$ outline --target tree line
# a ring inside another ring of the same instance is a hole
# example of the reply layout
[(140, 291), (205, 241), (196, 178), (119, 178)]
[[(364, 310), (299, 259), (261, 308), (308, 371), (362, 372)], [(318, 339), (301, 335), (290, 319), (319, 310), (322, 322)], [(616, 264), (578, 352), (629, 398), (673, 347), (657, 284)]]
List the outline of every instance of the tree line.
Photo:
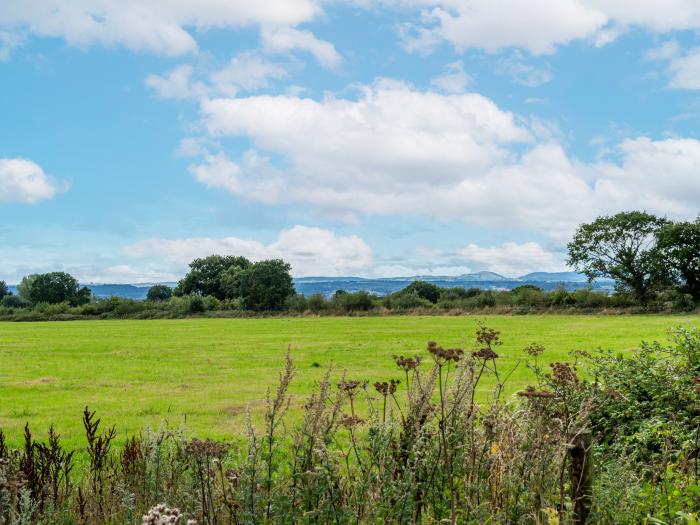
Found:
[(615, 293), (594, 291), (591, 287), (570, 292), (562, 288), (547, 292), (533, 285), (523, 285), (507, 292), (459, 287), (445, 288), (423, 281), (415, 281), (400, 291), (381, 297), (365, 292), (347, 292), (339, 290), (329, 298), (319, 294), (307, 297), (295, 292), (288, 262), (278, 259), (253, 262), (244, 257), (213, 255), (191, 261), (187, 273), (174, 289), (162, 284), (149, 288), (146, 302), (115, 298), (101, 300), (92, 298), (89, 288), (81, 286), (75, 278), (64, 272), (28, 275), (19, 283), (17, 295), (11, 294), (6, 284), (0, 280), (0, 307), (7, 313), (17, 309), (33, 309), (41, 313), (113, 316), (148, 315), (149, 310), (159, 316), (177, 316), (213, 311), (291, 312), (340, 313), (375, 310), (458, 309), (470, 310), (495, 308), (512, 309), (580, 308), (584, 309), (631, 308), (666, 310), (691, 310), (700, 303), (700, 217), (694, 221), (674, 222), (645, 212), (634, 211), (596, 218), (593, 222), (580, 225), (568, 246), (568, 264), (588, 277), (590, 281), (603, 277), (615, 280)]

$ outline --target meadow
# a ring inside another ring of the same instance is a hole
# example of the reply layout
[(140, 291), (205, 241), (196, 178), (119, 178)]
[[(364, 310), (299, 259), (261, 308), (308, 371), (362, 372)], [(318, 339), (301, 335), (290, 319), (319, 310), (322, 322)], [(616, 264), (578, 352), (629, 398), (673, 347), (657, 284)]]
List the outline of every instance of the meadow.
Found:
[[(557, 315), (447, 317), (433, 316), (217, 319), (89, 321), (24, 323), (0, 323), (0, 426), (7, 434), (9, 443), (20, 444), (23, 424), (29, 421), (35, 433), (41, 436), (52, 423), (68, 445), (79, 446), (84, 442), (80, 416), (86, 404), (108, 425), (116, 425), (119, 442), (149, 426), (160, 427), (164, 421), (176, 428), (184, 425), (190, 434), (226, 440), (244, 433), (247, 405), (259, 421), (267, 388), (275, 386), (288, 346), (298, 370), (290, 390), (293, 397), (292, 414), (300, 411), (303, 400), (331, 363), (339, 380), (344, 369), (350, 379), (377, 381), (402, 377), (391, 359), (394, 354), (425, 356), (426, 343), (433, 339), (445, 347), (460, 346), (470, 350), (479, 321), (502, 332), (503, 346), (498, 348), (502, 370), (510, 370), (524, 357), (522, 349), (534, 341), (546, 347), (543, 362), (568, 361), (572, 350), (605, 348), (626, 353), (638, 347), (641, 341), (665, 340), (668, 329), (678, 326), (700, 326), (698, 316), (643, 315), (629, 316)], [(512, 393), (533, 382), (531, 372), (521, 363), (508, 381)], [(489, 387), (484, 382), (484, 396)]]

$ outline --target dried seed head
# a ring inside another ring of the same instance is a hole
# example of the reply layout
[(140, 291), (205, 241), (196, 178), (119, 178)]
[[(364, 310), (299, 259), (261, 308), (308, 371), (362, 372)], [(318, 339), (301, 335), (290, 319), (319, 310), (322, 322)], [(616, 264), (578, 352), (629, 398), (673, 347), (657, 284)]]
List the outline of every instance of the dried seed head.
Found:
[[(159, 504), (150, 509), (147, 514), (143, 515), (142, 520), (142, 525), (178, 525), (183, 517), (181, 511), (177, 508), (170, 508), (163, 504)], [(196, 525), (195, 520), (188, 520), (187, 525)]]
[(485, 360), (491, 360), (495, 359), (499, 357), (497, 353), (493, 351), (490, 347), (485, 347), (477, 351), (471, 353), (473, 357)]
[(562, 385), (571, 384), (577, 384), (579, 380), (576, 371), (575, 367), (567, 363), (559, 363), (558, 362), (550, 364), (552, 371), (552, 375), (555, 382)]
[(364, 423), (364, 420), (356, 416), (350, 415), (345, 415), (339, 420), (339, 424), (349, 429), (351, 429)]
[(349, 393), (353, 393), (357, 388), (357, 387), (361, 385), (361, 382), (356, 380), (351, 380), (349, 381), (342, 381), (337, 385), (340, 390)]
[[(402, 369), (407, 372), (415, 369), (420, 365), (421, 359), (419, 356), (409, 357), (405, 357), (402, 355), (393, 355), (393, 358), (398, 367)], [(430, 342), (429, 347), (430, 349)]]
[(190, 455), (197, 458), (209, 458), (221, 460), (227, 453), (230, 447), (229, 444), (212, 441), (208, 439), (206, 440), (201, 440), (194, 438), (185, 447), (186, 452)]
[(500, 337), (500, 332), (482, 325), (477, 328), (476, 335), (476, 340), (478, 343), (487, 347), (497, 346), (502, 344)]
[(525, 391), (518, 392), (518, 396), (532, 399), (533, 398), (537, 398), (546, 399), (555, 397), (555, 394), (553, 392), (546, 390), (537, 390), (532, 386), (528, 386)]
[(398, 384), (400, 384), (400, 380), (391, 379), (389, 382), (375, 382), (374, 385), (375, 389), (381, 394), (385, 396), (395, 394)]
[(452, 361), (457, 362), (460, 360), (464, 353), (464, 350), (460, 348), (445, 349), (436, 343), (432, 341), (428, 343), (427, 351), (432, 354), (434, 359), (439, 363)]
[(524, 348), (524, 352), (531, 356), (535, 357), (545, 352), (545, 347), (542, 345), (534, 342)]

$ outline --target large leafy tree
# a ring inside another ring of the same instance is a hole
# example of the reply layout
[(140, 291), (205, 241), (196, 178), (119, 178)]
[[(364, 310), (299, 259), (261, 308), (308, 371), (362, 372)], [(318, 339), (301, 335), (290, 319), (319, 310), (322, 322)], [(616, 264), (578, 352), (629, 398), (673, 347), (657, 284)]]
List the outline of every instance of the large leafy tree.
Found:
[(210, 295), (222, 300), (236, 295), (230, 292), (230, 282), (237, 273), (250, 267), (251, 263), (247, 258), (238, 256), (228, 256), (213, 255), (196, 259), (189, 264), (190, 272), (179, 282), (175, 291), (176, 295), (186, 295), (191, 294)]
[(645, 212), (634, 211), (618, 213), (617, 215), (600, 217), (591, 223), (580, 225), (568, 247), (568, 264), (584, 274), (591, 280), (601, 277), (614, 278), (619, 291), (631, 292), (639, 302), (645, 302), (653, 289), (666, 283), (668, 279), (666, 268), (660, 261), (660, 253), (657, 244), (657, 235), (668, 224), (667, 220)]
[(692, 295), (695, 300), (700, 300), (700, 216), (693, 222), (682, 222), (666, 225), (658, 234), (658, 245), (663, 263), (669, 266), (677, 279), (681, 282), (681, 290)]
[(91, 295), (91, 290), (85, 287), (81, 287), (76, 279), (69, 274), (64, 272), (50, 272), (50, 273), (34, 275), (28, 283), (23, 280), (25, 286), (20, 293), (28, 294), (28, 300), (33, 304), (43, 302), (53, 304), (67, 302), (74, 306), (80, 305), (89, 302)]
[(259, 261), (240, 273), (239, 278), (239, 291), (244, 307), (251, 310), (260, 311), (279, 310), (283, 308), (288, 297), (292, 296), (295, 292), (290, 272), (292, 266), (279, 259)]

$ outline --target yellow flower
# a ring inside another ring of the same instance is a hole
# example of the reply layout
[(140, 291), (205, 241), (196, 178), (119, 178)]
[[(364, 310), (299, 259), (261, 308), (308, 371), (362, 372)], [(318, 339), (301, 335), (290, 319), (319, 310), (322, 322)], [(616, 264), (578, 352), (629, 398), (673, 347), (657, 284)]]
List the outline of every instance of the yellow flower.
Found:
[(498, 442), (494, 442), (491, 444), (490, 451), (492, 455), (496, 455), (499, 452), (500, 448)]
[(554, 508), (549, 507), (547, 508), (543, 508), (542, 511), (546, 518), (546, 525), (559, 525), (560, 521), (559, 519), (559, 515), (558, 511)]

